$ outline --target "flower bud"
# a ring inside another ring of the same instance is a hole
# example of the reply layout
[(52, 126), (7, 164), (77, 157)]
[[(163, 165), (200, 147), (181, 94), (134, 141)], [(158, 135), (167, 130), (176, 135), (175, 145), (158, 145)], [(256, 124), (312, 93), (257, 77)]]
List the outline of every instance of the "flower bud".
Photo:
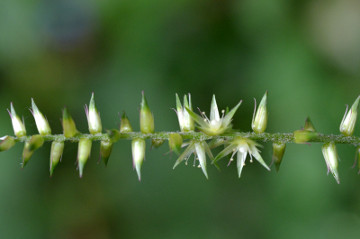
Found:
[(79, 133), (76, 128), (76, 127), (75, 123), (67, 109), (68, 108), (64, 108), (63, 113), (63, 118), (62, 123), (64, 136), (67, 138), (69, 138), (73, 137)]
[(110, 155), (112, 151), (113, 145), (113, 143), (112, 142), (107, 140), (102, 140), (100, 146), (100, 155), (103, 160), (103, 161), (105, 164), (105, 166), (107, 166)]
[(273, 161), (275, 164), (276, 171), (279, 171), (279, 168), (282, 161), (286, 146), (286, 144), (284, 143), (279, 142), (275, 142), (274, 144), (273, 142)]
[(141, 167), (144, 160), (145, 154), (145, 150), (146, 146), (145, 141), (146, 140), (139, 138), (132, 140), (132, 149), (133, 165), (137, 172), (139, 181), (141, 181)]
[(0, 152), (5, 151), (13, 147), (15, 144), (16, 143), (14, 138), (10, 136), (6, 136), (8, 135), (1, 137), (0, 140)]
[(298, 144), (301, 144), (310, 142), (310, 141), (318, 136), (319, 135), (315, 132), (304, 130), (296, 130), (298, 131), (294, 131), (294, 142)]
[(128, 133), (133, 131), (132, 127), (128, 118), (125, 113), (124, 111), (123, 114), (121, 118), (120, 131), (120, 133)]
[(346, 107), (346, 111), (340, 125), (340, 131), (343, 135), (347, 136), (351, 136), (353, 134), (356, 121), (357, 117), (357, 109), (359, 104), (360, 96), (358, 96), (358, 97), (355, 101), (350, 109), (350, 111), (348, 111), (348, 106)]
[(48, 121), (39, 110), (35, 103), (33, 99), (31, 99), (32, 105), (32, 111), (31, 111), (35, 120), (38, 131), (40, 134), (41, 135), (45, 136), (46, 135), (50, 135), (51, 133), (51, 129), (49, 125)]
[(191, 96), (192, 95), (188, 94), (188, 100), (186, 95), (184, 95), (184, 99), (183, 104), (184, 104), (182, 107), (180, 100), (178, 96), (178, 94), (176, 94), (176, 111), (179, 123), (180, 128), (182, 132), (194, 131), (195, 127), (195, 124), (193, 119), (190, 115), (186, 109), (187, 108), (192, 111)]
[(90, 156), (91, 152), (92, 142), (90, 139), (86, 138), (81, 138), (79, 141), (78, 149), (77, 162), (78, 160), (79, 174), (80, 178), (82, 178), (84, 167), (87, 161)]
[(171, 133), (169, 136), (169, 146), (170, 150), (175, 152), (176, 154), (180, 154), (181, 147), (183, 142), (183, 140), (180, 134), (176, 133)]
[(154, 132), (154, 118), (152, 113), (151, 112), (146, 99), (144, 95), (144, 92), (142, 92), (142, 99), (140, 113), (140, 129), (143, 134), (149, 134)]
[(50, 159), (50, 176), (52, 176), (54, 171), (54, 170), (58, 164), (61, 160), (61, 159), (63, 152), (64, 146), (64, 142), (62, 141), (53, 141), (51, 146)]
[(11, 103), (10, 106), (10, 111), (8, 110), (10, 116), (12, 121), (12, 124), (15, 136), (17, 137), (21, 137), (26, 136), (26, 130), (24, 124), (20, 118), (17, 115), (13, 106), (13, 103)]
[(312, 140), (318, 136), (318, 134), (315, 129), (309, 117), (306, 118), (305, 124), (303, 129), (295, 131), (294, 134), (294, 142), (298, 144), (308, 143), (308, 142)]
[(335, 144), (334, 142), (330, 142), (325, 144), (322, 146), (322, 152), (325, 159), (326, 164), (328, 169), (328, 173), (331, 172), (338, 184), (340, 183), (339, 179), (338, 170), (337, 171), (338, 165), (338, 157)]
[(90, 133), (93, 134), (97, 134), (102, 132), (102, 125), (100, 115), (95, 105), (94, 94), (93, 92), (91, 98), (89, 105), (89, 107), (88, 108), (86, 104), (85, 106), (85, 110), (88, 122), (89, 130)]
[(40, 135), (34, 135), (32, 136), (31, 136), (30, 140), (25, 142), (25, 144), (22, 157), (23, 159), (22, 167), (24, 167), (30, 159), (35, 150), (36, 150), (41, 147), (44, 143), (44, 140), (42, 136)]
[(160, 147), (164, 142), (164, 140), (162, 139), (152, 139), (151, 144), (152, 142), (151, 147), (154, 148), (152, 147), (156, 148)]
[(255, 133), (261, 133), (265, 132), (267, 125), (268, 117), (267, 106), (266, 108), (267, 102), (267, 90), (261, 101), (257, 110), (256, 109), (256, 98), (255, 101), (255, 105), (253, 117), (252, 122), (252, 128)]

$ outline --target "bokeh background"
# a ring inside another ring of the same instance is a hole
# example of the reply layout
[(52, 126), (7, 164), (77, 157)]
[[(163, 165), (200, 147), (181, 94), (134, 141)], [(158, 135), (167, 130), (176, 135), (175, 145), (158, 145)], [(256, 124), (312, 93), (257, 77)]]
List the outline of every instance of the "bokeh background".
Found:
[[(121, 0), (46, 0), (27, 1), (0, 0), (0, 131), (2, 135), (13, 134), (10, 120), (6, 111), (10, 102), (14, 103), (17, 113), (24, 116), (28, 133), (36, 133), (36, 127), (29, 110), (31, 96), (47, 117), (54, 132), (61, 133), (61, 109), (67, 106), (81, 131), (87, 133), (87, 123), (83, 107), (94, 91), (105, 129), (118, 128), (120, 111), (126, 110), (134, 129), (139, 130), (138, 112), (142, 89), (146, 94), (155, 118), (156, 131), (179, 129), (176, 114), (171, 110), (175, 105), (175, 93), (183, 94), (191, 92), (194, 105), (208, 112), (212, 94), (216, 94), (219, 107), (234, 106), (241, 98), (244, 102), (235, 116), (234, 127), (244, 131), (250, 130), (254, 96), (259, 100), (265, 91), (269, 91), (269, 132), (291, 132), (301, 127), (306, 117), (310, 116), (317, 130), (324, 133), (336, 133), (345, 110), (345, 104), (351, 104), (360, 93), (360, 2), (355, 0), (330, 1), (324, 0), (305, 1), (289, 0), (183, 0), (171, 1)], [(327, 176), (320, 144), (304, 145), (288, 145), (280, 172), (268, 172), (257, 163), (246, 165), (241, 179), (237, 178), (235, 163), (226, 168), (227, 161), (222, 161), (222, 172), (209, 168), (210, 179), (206, 180), (200, 169), (182, 164), (175, 170), (171, 169), (177, 157), (168, 154), (167, 144), (155, 150), (148, 147), (142, 172), (144, 181), (139, 182), (132, 168), (130, 141), (120, 141), (115, 146), (107, 168), (102, 163), (97, 164), (99, 157), (99, 144), (94, 144), (83, 178), (79, 179), (75, 164), (77, 144), (66, 143), (62, 164), (58, 166), (53, 177), (48, 178), (50, 143), (37, 151), (24, 170), (20, 170), (22, 143), (0, 154), (0, 238), (262, 238), (358, 238), (360, 230), (360, 179), (356, 168), (352, 170), (356, 149), (349, 145), (337, 145), (341, 161), (339, 165), (341, 184), (337, 185), (331, 175)], [(264, 144), (262, 154), (267, 163), (271, 162), (271, 144)], [(356, 126), (355, 135), (360, 135), (360, 129)]]

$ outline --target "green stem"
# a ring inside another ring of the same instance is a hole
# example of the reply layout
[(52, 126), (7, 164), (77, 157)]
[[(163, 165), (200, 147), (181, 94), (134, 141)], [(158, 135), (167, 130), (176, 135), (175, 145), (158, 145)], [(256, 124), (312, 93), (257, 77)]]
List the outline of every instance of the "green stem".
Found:
[[(294, 138), (293, 133), (265, 133), (259, 134), (252, 132), (235, 132), (222, 135), (218, 136), (209, 136), (204, 133), (200, 132), (158, 132), (150, 134), (143, 134), (139, 132), (121, 133), (117, 131), (119, 139), (131, 140), (137, 138), (149, 139), (153, 139), (168, 140), (170, 133), (177, 133), (181, 134), (184, 139), (206, 140), (215, 139), (232, 139), (239, 136), (248, 138), (256, 141), (263, 142), (271, 142), (294, 143)], [(321, 134), (319, 132), (318, 136), (314, 137), (310, 142), (315, 143), (322, 143), (333, 142), (337, 144), (351, 144), (355, 146), (360, 146), (360, 137), (353, 136), (333, 135), (334, 134), (329, 135)], [(79, 134), (75, 137), (67, 138), (64, 135), (61, 134), (57, 135), (51, 135), (43, 136), (46, 141), (63, 141), (78, 142), (82, 138), (86, 138), (90, 139), (94, 141), (106, 141), (110, 139), (109, 134), (98, 134), (94, 135), (90, 134)], [(29, 140), (31, 136), (26, 136), (14, 139), (18, 142), (24, 142)]]

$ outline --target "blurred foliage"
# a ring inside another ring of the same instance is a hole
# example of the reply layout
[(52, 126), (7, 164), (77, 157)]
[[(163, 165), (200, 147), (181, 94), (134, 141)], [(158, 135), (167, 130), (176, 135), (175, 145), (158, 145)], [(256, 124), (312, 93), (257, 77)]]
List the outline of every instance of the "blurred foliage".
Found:
[[(6, 111), (12, 100), (18, 113), (24, 115), (28, 133), (36, 132), (35, 124), (28, 110), (31, 96), (35, 98), (38, 106), (47, 117), (54, 132), (61, 132), (61, 109), (65, 104), (72, 114), (80, 131), (87, 132), (87, 124), (83, 106), (89, 101), (91, 92), (95, 91), (97, 105), (106, 129), (116, 128), (119, 124), (118, 112), (126, 111), (135, 130), (139, 130), (138, 112), (142, 89), (146, 92), (151, 109), (154, 113), (156, 130), (178, 130), (176, 115), (171, 109), (175, 107), (175, 93), (183, 94), (191, 91), (194, 106), (208, 111), (212, 94), (216, 93), (219, 107), (233, 106), (241, 99), (245, 100), (234, 118), (234, 127), (245, 131), (250, 130), (254, 96), (258, 99), (268, 90), (269, 122), (268, 131), (290, 132), (301, 127), (306, 117), (310, 116), (319, 132), (336, 134), (345, 109), (344, 104), (351, 104), (360, 92), (360, 2), (350, 0), (332, 1), (200, 0), (156, 1), (134, 0), (46, 0), (24, 1), (1, 0), (0, 5), (0, 127), (2, 135), (12, 134), (11, 123)], [(341, 184), (337, 185), (331, 176), (326, 177), (326, 166), (321, 154), (321, 145), (288, 145), (280, 173), (266, 171), (258, 164), (246, 165), (241, 181), (237, 178), (235, 165), (227, 167), (224, 159), (221, 173), (211, 167), (207, 181), (199, 169), (182, 165), (172, 171), (175, 155), (168, 155), (166, 144), (157, 150), (148, 150), (143, 167), (143, 180), (140, 184), (132, 168), (130, 142), (122, 141), (115, 145), (108, 167), (98, 164), (99, 144), (94, 144), (91, 157), (85, 169), (84, 178), (79, 180), (75, 165), (77, 145), (67, 143), (62, 161), (51, 179), (48, 175), (49, 143), (36, 152), (24, 170), (20, 170), (22, 144), (0, 154), (0, 238), (298, 238), (358, 238), (360, 230), (360, 193), (357, 189), (360, 179), (355, 170), (350, 170), (356, 150), (351, 146), (338, 146), (341, 161), (339, 167)], [(271, 144), (265, 144), (262, 155), (267, 162), (271, 162)], [(360, 135), (358, 126), (354, 135)]]

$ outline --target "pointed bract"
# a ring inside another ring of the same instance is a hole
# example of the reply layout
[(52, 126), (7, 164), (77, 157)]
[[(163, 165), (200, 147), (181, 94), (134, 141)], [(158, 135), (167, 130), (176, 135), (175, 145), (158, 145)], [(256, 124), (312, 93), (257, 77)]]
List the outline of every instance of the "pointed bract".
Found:
[(146, 145), (145, 140), (140, 138), (139, 138), (132, 140), (132, 149), (133, 165), (137, 173), (139, 181), (141, 181), (141, 167), (145, 157), (145, 153)]
[(305, 124), (303, 129), (308, 131), (315, 132), (316, 132), (316, 130), (311, 120), (310, 121), (310, 117), (307, 117), (305, 121)]
[(113, 143), (112, 142), (107, 140), (102, 140), (100, 146), (100, 155), (105, 165), (106, 166), (107, 166), (110, 155), (112, 151), (113, 145)]
[(63, 113), (63, 117), (62, 121), (63, 131), (65, 137), (70, 138), (75, 136), (79, 133), (76, 127), (75, 123), (66, 107), (65, 109), (64, 107)]
[(338, 155), (336, 149), (335, 143), (334, 142), (330, 142), (325, 144), (322, 146), (322, 152), (325, 159), (326, 164), (328, 169), (328, 172), (331, 172), (338, 184), (340, 183), (338, 172)]
[(91, 152), (92, 145), (92, 141), (90, 139), (86, 138), (81, 138), (79, 141), (78, 148), (77, 163), (78, 161), (79, 174), (80, 178), (82, 178), (85, 165), (90, 156)]
[(268, 118), (267, 105), (267, 90), (261, 101), (257, 110), (256, 109), (256, 99), (255, 101), (255, 105), (253, 117), (252, 122), (252, 128), (255, 133), (261, 133), (265, 132), (267, 125)]
[(36, 124), (39, 134), (44, 136), (52, 134), (51, 133), (51, 129), (49, 125), (48, 121), (39, 110), (35, 103), (33, 99), (31, 99), (32, 107), (32, 111), (31, 111), (35, 120)]
[(51, 146), (50, 161), (50, 176), (52, 176), (54, 171), (56, 167), (60, 161), (63, 153), (64, 147), (64, 142), (62, 141), (53, 141)]
[(31, 136), (30, 140), (26, 141), (25, 144), (22, 157), (23, 162), (22, 163), (22, 167), (26, 167), (25, 166), (30, 159), (34, 152), (44, 144), (44, 140), (42, 136), (40, 135), (34, 135), (32, 136)]
[(8, 135), (1, 137), (0, 140), (0, 152), (8, 150), (14, 146), (15, 144), (16, 143), (14, 138), (10, 136), (6, 136)]
[(353, 104), (349, 111), (347, 106), (344, 116), (340, 125), (340, 131), (343, 135), (347, 136), (351, 136), (352, 135), (354, 131), (355, 125), (357, 118), (357, 111), (360, 99), (360, 96), (358, 96), (358, 97)]
[(10, 106), (10, 110), (8, 110), (10, 116), (12, 121), (12, 124), (15, 136), (17, 137), (21, 137), (26, 136), (26, 129), (24, 124), (18, 115), (17, 115), (13, 106), (13, 103), (11, 103)]
[(90, 133), (93, 134), (97, 134), (102, 132), (102, 125), (100, 115), (97, 109), (95, 104), (94, 93), (92, 93), (91, 99), (88, 108), (86, 104), (85, 106), (85, 110), (88, 122), (89, 130)]
[(152, 112), (151, 112), (144, 94), (144, 92), (142, 92), (142, 99), (140, 111), (140, 128), (141, 132), (145, 134), (149, 134), (154, 132), (154, 118)]

